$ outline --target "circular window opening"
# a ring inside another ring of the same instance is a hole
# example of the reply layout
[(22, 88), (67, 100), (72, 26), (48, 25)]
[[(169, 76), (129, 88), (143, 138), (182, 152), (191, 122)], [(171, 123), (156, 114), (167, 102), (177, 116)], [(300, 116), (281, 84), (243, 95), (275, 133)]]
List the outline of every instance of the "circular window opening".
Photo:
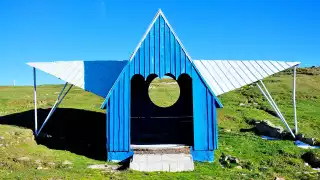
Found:
[(180, 88), (176, 80), (168, 76), (164, 76), (162, 79), (158, 78), (158, 77), (153, 80), (150, 84), (148, 88), (148, 93), (151, 100), (154, 104), (160, 107), (169, 107), (176, 103), (179, 98), (180, 94)]

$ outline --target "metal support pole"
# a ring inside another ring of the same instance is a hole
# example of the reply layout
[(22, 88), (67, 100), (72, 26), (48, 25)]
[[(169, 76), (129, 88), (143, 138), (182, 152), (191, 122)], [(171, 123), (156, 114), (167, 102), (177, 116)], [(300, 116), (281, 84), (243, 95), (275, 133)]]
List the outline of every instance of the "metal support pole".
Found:
[(257, 84), (257, 85), (262, 93), (268, 101), (277, 114), (278, 116), (281, 120), (285, 120), (281, 114), (279, 110), (280, 109), (277, 109), (275, 105), (270, 98), (264, 91), (263, 89), (262, 91), (262, 89), (258, 83)]
[(57, 100), (59, 100), (61, 95), (65, 89), (68, 84), (68, 82), (66, 82), (64, 86), (58, 96)]
[(286, 119), (283, 119), (281, 115), (279, 113), (275, 106), (274, 106), (272, 102), (263, 90), (257, 82), (256, 84), (261, 92), (268, 101), (273, 108), (276, 112), (278, 116), (285, 125), (293, 137), (295, 138), (295, 136), (291, 129), (285, 120)]
[(296, 67), (298, 66), (294, 66), (293, 69), (293, 91), (292, 95), (293, 101), (294, 117), (295, 127), (295, 133), (298, 134), (298, 124), (297, 120), (296, 105), (296, 97), (295, 99), (296, 95)]
[(275, 108), (278, 112), (284, 121), (286, 119), (284, 117), (277, 105), (273, 99), (271, 95), (264, 84), (262, 80), (259, 80), (263, 87), (265, 92), (266, 92), (269, 98), (273, 104)]
[(38, 123), (37, 118), (37, 99), (36, 84), (36, 70), (37, 69), (33, 68), (33, 73), (34, 89), (34, 127), (35, 125), (34, 130), (34, 134), (37, 135), (37, 126), (38, 128), (37, 121)]
[(59, 95), (57, 100), (56, 101), (54, 105), (50, 111), (48, 115), (40, 128), (36, 135), (37, 136), (39, 135), (41, 131), (52, 115), (56, 109), (59, 105), (70, 90), (73, 86), (74, 85), (70, 85), (70, 86), (60, 99), (60, 97), (62, 94), (64, 90), (68, 83), (66, 83)]

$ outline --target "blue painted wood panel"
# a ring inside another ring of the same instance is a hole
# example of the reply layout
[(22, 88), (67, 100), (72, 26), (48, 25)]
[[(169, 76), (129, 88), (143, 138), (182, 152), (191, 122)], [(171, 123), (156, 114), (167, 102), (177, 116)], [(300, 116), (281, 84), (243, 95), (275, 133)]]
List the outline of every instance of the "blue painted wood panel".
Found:
[(165, 50), (164, 46), (165, 44), (164, 40), (165, 36), (164, 32), (165, 30), (165, 23), (163, 18), (161, 17), (160, 16), (159, 23), (160, 27), (159, 28), (159, 59), (160, 63), (159, 61), (159, 76), (162, 77), (165, 75)]
[(129, 61), (116, 61), (111, 60), (107, 61), (84, 61), (84, 89), (88, 91), (98, 95), (105, 98), (108, 92), (114, 84), (119, 75), (128, 62)]
[(160, 22), (159, 18), (158, 18), (155, 23), (154, 26), (155, 33), (154, 40), (155, 38), (154, 45), (154, 53), (155, 51), (154, 57), (155, 61), (154, 66), (155, 70), (154, 73), (156, 74), (160, 74), (160, 35), (159, 31), (160, 33), (159, 22)]
[(171, 72), (170, 70), (171, 64), (170, 57), (171, 59), (170, 52), (170, 31), (168, 25), (165, 24), (164, 41), (164, 49), (165, 53), (164, 51), (165, 61), (165, 72)]
[(131, 78), (136, 74), (140, 74), (146, 79), (151, 74), (155, 74), (161, 78), (166, 74), (172, 74), (176, 80), (183, 74), (188, 74), (192, 79), (192, 85), (193, 101), (194, 141), (193, 151), (198, 152), (210, 152), (217, 148), (217, 129), (216, 112), (215, 99), (211, 92), (208, 88), (184, 51), (162, 17), (161, 16), (156, 21), (135, 55), (128, 65), (123, 70), (109, 97), (107, 111), (107, 134), (108, 138), (107, 147), (108, 152), (125, 152), (130, 151), (130, 113), (131, 95), (130, 88)]

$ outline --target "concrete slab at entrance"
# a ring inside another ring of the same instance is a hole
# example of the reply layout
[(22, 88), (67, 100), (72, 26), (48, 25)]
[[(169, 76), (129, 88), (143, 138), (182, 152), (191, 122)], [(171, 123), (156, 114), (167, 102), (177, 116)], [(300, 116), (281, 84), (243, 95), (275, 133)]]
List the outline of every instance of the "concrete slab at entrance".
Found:
[(192, 157), (190, 154), (134, 154), (132, 160), (131, 160), (129, 168), (133, 170), (150, 172), (157, 171), (177, 172), (188, 171), (193, 171), (194, 169), (194, 165)]

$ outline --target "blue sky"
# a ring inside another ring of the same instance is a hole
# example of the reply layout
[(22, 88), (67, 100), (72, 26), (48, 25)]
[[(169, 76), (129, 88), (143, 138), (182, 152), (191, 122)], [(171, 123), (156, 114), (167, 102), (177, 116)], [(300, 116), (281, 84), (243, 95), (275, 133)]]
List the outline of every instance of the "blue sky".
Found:
[[(193, 59), (220, 59), (301, 61), (303, 66), (320, 65), (320, 1), (316, 0), (194, 0), (164, 0), (160, 1), (144, 0), (84, 0), (80, 1), (64, 0), (0, 0), (0, 85), (11, 85), (15, 79), (17, 85), (32, 85), (32, 69), (24, 63), (32, 61), (85, 60), (128, 59), (157, 11), (161, 8), (189, 53)], [(53, 77), (39, 72), (38, 77), (38, 83), (62, 83)]]

